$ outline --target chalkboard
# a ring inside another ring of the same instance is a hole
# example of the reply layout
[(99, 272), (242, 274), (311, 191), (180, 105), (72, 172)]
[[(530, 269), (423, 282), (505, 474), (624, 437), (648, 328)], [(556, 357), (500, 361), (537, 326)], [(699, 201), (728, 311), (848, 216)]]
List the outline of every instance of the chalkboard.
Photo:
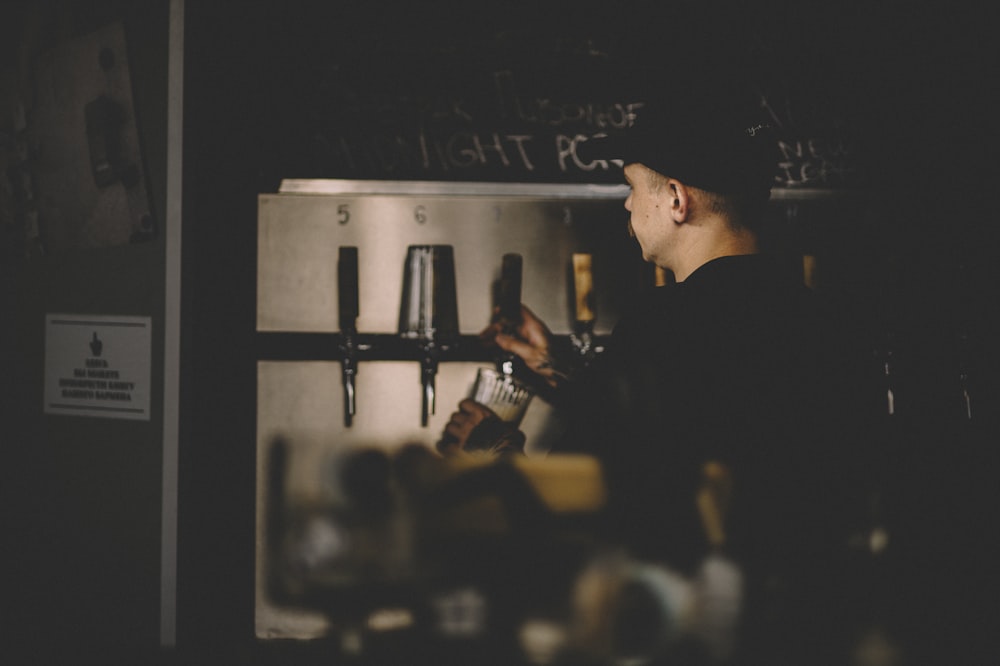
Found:
[(730, 9), (725, 21), (699, 15), (684, 2), (688, 24), (705, 30), (666, 37), (662, 11), (643, 19), (642, 3), (623, 2), (600, 13), (566, 12), (544, 2), (530, 10), (504, 5), (471, 9), (447, 3), (426, 3), (418, 9), (392, 2), (375, 2), (359, 7), (311, 8), (307, 14), (283, 3), (256, 10), (257, 31), (250, 47), (254, 69), (255, 107), (261, 109), (265, 129), (259, 138), (273, 182), (286, 178), (618, 183), (622, 174), (605, 163), (581, 160), (576, 148), (596, 134), (622, 131), (652, 93), (669, 89), (671, 66), (691, 70), (726, 63), (757, 96), (762, 113), (778, 128), (781, 163), (775, 174), (775, 186), (786, 189), (849, 189), (864, 186), (866, 175), (861, 163), (865, 151), (856, 122), (858, 85), (852, 79), (863, 58), (828, 15), (788, 28), (779, 14)]

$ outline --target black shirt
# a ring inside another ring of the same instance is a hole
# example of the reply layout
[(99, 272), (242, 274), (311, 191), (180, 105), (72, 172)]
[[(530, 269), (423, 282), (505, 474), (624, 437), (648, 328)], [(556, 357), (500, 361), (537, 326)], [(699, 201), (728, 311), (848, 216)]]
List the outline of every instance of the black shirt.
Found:
[(858, 466), (862, 407), (861, 374), (865, 359), (836, 309), (805, 287), (797, 276), (763, 254), (717, 258), (696, 269), (685, 281), (654, 290), (621, 317), (605, 350), (568, 390), (560, 412), (568, 417), (566, 437), (552, 450), (586, 452), (601, 459), (609, 494), (605, 535), (637, 559), (656, 562), (692, 576), (711, 549), (695, 501), (706, 461), (722, 462), (730, 471), (734, 488), (726, 519), (725, 555), (740, 565), (746, 585), (738, 663), (838, 663), (850, 641), (844, 638), (857, 607), (844, 582), (851, 580), (847, 539), (866, 517), (865, 471)]
[(565, 412), (570, 419), (566, 436), (553, 450), (594, 453), (603, 463), (609, 491), (608, 531), (611, 538), (629, 548), (635, 557), (659, 561), (690, 575), (709, 550), (695, 501), (704, 463), (714, 459), (730, 468), (734, 485), (727, 525), (727, 553), (742, 565), (752, 592), (777, 580), (830, 581), (828, 566), (843, 552), (850, 529), (857, 524), (865, 499), (861, 470), (854, 469), (858, 410), (857, 357), (837, 312), (776, 262), (762, 254), (718, 258), (698, 268), (685, 281), (654, 290), (620, 318), (607, 347), (579, 381), (569, 387)]

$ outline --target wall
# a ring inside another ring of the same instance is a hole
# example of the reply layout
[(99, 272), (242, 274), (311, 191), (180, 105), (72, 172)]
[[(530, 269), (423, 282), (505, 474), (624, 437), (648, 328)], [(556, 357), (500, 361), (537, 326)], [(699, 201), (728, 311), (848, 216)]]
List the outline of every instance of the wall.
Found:
[[(13, 528), (6, 540), (5, 598), (16, 621), (4, 631), (11, 644), (28, 648), (40, 662), (98, 645), (111, 656), (119, 649), (154, 651), (159, 641), (160, 553), (164, 256), (163, 244), (166, 92), (166, 1), (134, 3), (8, 3), (4, 9), (3, 106), (0, 119), (8, 199), (4, 199), (3, 252), (5, 357), (3, 503)], [(42, 411), (47, 313), (151, 317), (152, 343), (148, 354), (150, 410), (146, 419), (128, 420)], [(105, 184), (98, 183), (87, 157), (86, 105), (102, 93), (119, 105), (123, 125), (114, 131), (118, 143), (105, 154), (114, 171)]]

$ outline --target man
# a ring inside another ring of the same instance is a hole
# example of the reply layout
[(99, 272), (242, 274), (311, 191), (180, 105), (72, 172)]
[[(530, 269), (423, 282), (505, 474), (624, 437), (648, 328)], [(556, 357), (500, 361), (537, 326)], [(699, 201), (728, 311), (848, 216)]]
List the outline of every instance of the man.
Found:
[[(831, 652), (836, 642), (838, 557), (856, 520), (863, 495), (860, 477), (852, 469), (852, 367), (834, 317), (794, 272), (760, 251), (760, 236), (776, 168), (776, 143), (769, 129), (737, 106), (714, 100), (701, 104), (650, 104), (639, 111), (635, 124), (625, 135), (594, 143), (595, 157), (620, 160), (631, 191), (624, 204), (630, 215), (628, 231), (639, 243), (645, 260), (673, 273), (675, 283), (652, 291), (621, 315), (606, 350), (582, 373), (569, 373), (553, 355), (552, 335), (527, 307), (517, 336), (505, 335), (494, 325), (483, 333), (500, 348), (515, 354), (544, 381), (568, 428), (554, 451), (588, 452), (601, 460), (609, 487), (608, 538), (626, 545), (636, 558), (658, 561), (691, 576), (713, 546), (695, 499), (704, 483), (706, 464), (726, 470), (734, 490), (725, 519), (725, 550), (746, 572), (748, 608), (743, 648), (756, 656), (801, 658), (805, 649)], [(445, 431), (461, 443), (491, 415), (480, 405), (464, 400)], [(822, 663), (813, 651), (803, 663)]]

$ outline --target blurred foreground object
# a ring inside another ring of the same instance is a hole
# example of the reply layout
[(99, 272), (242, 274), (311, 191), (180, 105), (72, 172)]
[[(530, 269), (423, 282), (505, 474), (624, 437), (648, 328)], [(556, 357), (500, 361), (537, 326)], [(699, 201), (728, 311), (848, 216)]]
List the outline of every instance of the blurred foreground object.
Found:
[(321, 477), (308, 493), (286, 484), (295, 455), (294, 442), (278, 440), (272, 445), (267, 533), (267, 593), (276, 604), (320, 611), (330, 620), (332, 649), (370, 663), (399, 658), (417, 651), (442, 663), (566, 664), (675, 663), (673, 653), (698, 654), (701, 663), (710, 663), (699, 624), (705, 604), (698, 598), (705, 586), (660, 564), (635, 561), (622, 549), (604, 539), (606, 494), (601, 466), (591, 456), (567, 454), (546, 457), (465, 455), (443, 458), (423, 445), (406, 445), (393, 452), (367, 447), (332, 452), (316, 472)]

